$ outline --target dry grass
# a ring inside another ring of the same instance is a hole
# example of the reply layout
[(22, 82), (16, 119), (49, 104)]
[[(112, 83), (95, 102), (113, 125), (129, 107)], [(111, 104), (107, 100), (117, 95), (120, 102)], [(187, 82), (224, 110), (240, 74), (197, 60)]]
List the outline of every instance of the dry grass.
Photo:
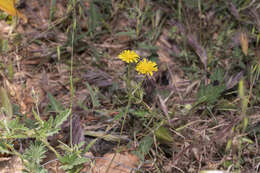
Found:
[[(89, 1), (78, 1), (76, 9), (71, 8), (72, 1), (57, 0), (55, 4), (48, 2), (26, 0), (27, 6), (22, 10), (28, 17), (28, 23), (19, 22), (13, 33), (8, 35), (6, 31), (2, 33), (10, 49), (5, 49), (2, 41), (1, 68), (1, 83), (8, 92), (12, 103), (21, 109), (16, 114), (23, 114), (29, 119), (33, 117), (32, 109), (36, 103), (32, 91), (36, 93), (38, 110), (45, 120), (54, 113), (49, 109), (50, 101), (47, 93), (51, 93), (64, 107), (72, 107), (73, 114), (80, 117), (77, 123), (85, 130), (101, 131), (105, 134), (110, 134), (117, 138), (122, 125), (123, 115), (127, 101), (125, 84), (126, 65), (116, 57), (122, 50), (129, 49), (135, 50), (143, 57), (147, 57), (157, 62), (159, 70), (152, 79), (147, 79), (144, 83), (142, 88), (137, 94), (128, 114), (123, 132), (125, 141), (121, 143), (121, 150), (134, 153), (139, 157), (138, 171), (143, 172), (198, 172), (202, 170), (227, 170), (231, 172), (257, 172), (260, 168), (259, 148), (260, 128), (259, 88), (260, 56), (259, 52), (260, 16), (259, 5), (256, 1), (247, 2), (236, 0), (231, 2), (221, 1), (209, 1), (205, 2), (195, 1), (148, 1), (144, 0), (126, 1), (101, 1), (97, 0)], [(92, 148), (92, 152), (96, 155), (102, 155), (107, 152), (113, 152), (112, 148), (116, 148), (116, 143), (110, 142), (106, 143), (99, 142), (99, 146)], [(240, 80), (244, 81), (242, 96), (237, 90)], [(133, 86), (141, 77), (134, 73)], [(69, 132), (65, 130), (61, 138), (68, 136)], [(56, 147), (55, 141), (51, 141), (52, 146)], [(63, 143), (69, 143), (68, 139), (64, 139)], [(73, 83), (74, 92), (70, 91)], [(65, 124), (64, 129), (69, 128)]]

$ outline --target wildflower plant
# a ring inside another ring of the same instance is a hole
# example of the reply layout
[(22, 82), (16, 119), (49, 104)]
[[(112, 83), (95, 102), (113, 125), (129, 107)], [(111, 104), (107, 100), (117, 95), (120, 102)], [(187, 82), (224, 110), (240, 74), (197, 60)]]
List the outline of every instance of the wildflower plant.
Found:
[[(146, 77), (152, 77), (154, 72), (158, 71), (158, 68), (156, 62), (151, 61), (146, 58), (145, 57), (142, 61), (141, 58), (135, 51), (131, 50), (124, 50), (119, 54), (118, 58), (127, 63), (128, 63), (128, 68), (126, 82), (128, 94), (128, 102), (127, 106), (123, 115), (124, 117), (120, 134), (121, 136), (124, 126), (125, 120), (133, 99), (136, 91), (138, 91), (141, 87), (143, 82)], [(136, 85), (131, 85), (131, 74), (132, 67), (135, 67), (135, 70), (140, 74), (144, 75), (142, 81), (141, 81)], [(119, 146), (120, 142), (120, 140), (118, 144)]]

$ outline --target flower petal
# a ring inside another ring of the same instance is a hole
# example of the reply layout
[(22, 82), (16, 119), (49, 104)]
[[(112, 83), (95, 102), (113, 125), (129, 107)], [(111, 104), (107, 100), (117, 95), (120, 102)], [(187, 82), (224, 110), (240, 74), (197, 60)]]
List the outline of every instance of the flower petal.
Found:
[(136, 67), (136, 69), (139, 75), (140, 74), (145, 74), (147, 76), (153, 76), (153, 72), (154, 72), (158, 71), (157, 64), (155, 62), (149, 61), (145, 58), (144, 60), (139, 62)]
[(137, 62), (140, 57), (139, 56), (135, 51), (129, 50), (125, 50), (121, 52), (118, 57), (123, 61), (128, 62), (126, 63), (130, 63)]

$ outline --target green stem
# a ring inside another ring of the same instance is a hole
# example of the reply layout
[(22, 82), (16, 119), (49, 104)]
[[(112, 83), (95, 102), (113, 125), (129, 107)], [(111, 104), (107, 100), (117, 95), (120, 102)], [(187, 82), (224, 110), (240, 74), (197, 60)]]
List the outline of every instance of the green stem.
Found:
[[(122, 136), (123, 130), (125, 123), (127, 115), (127, 114), (129, 111), (129, 109), (131, 105), (132, 98), (134, 98), (134, 94), (142, 85), (145, 78), (145, 76), (142, 80), (134, 90), (133, 89), (130, 85), (130, 88), (128, 92), (128, 101), (126, 109), (124, 113), (124, 118), (122, 124), (122, 126), (120, 132), (120, 136)], [(120, 144), (120, 140), (119, 138), (118, 147)], [(129, 80), (130, 77), (128, 75), (128, 79), (130, 82), (130, 78)], [(128, 68), (128, 72), (130, 71)]]
[(57, 158), (60, 159), (61, 157), (61, 155), (48, 143), (46, 138), (40, 140), (51, 150), (52, 151), (53, 151)]
[[(127, 115), (127, 114), (129, 111), (131, 105), (132, 99), (133, 97), (134, 99), (134, 93), (141, 87), (143, 82), (145, 78), (145, 76), (142, 80), (134, 90), (133, 89), (130, 85), (130, 69), (129, 64), (128, 68), (127, 85), (127, 86), (131, 88), (128, 91), (128, 101), (124, 114), (124, 118), (122, 124), (122, 126), (120, 132), (120, 137), (121, 137), (123, 132), (124, 127)], [(113, 158), (112, 158), (106, 171), (106, 173), (108, 173), (109, 170), (112, 163), (115, 158), (117, 153), (119, 152), (117, 151), (113, 156)], [(121, 138), (120, 138), (119, 139), (118, 143), (117, 148), (119, 148), (121, 142)]]
[(131, 82), (130, 77), (131, 79), (131, 72), (130, 74), (131, 69), (131, 65), (129, 63), (127, 70), (127, 76), (126, 85), (128, 92), (128, 96), (129, 94), (129, 88), (131, 91), (132, 86), (131, 88)]
[[(72, 46), (71, 54), (70, 75), (70, 88), (71, 96), (70, 109), (72, 110), (74, 94), (73, 77), (73, 68), (74, 52), (74, 47), (75, 33), (77, 25), (76, 14), (76, 0), (73, 0), (73, 19), (72, 34), (72, 38), (71, 42)], [(70, 145), (72, 148), (73, 143), (72, 142), (72, 112), (70, 115)]]

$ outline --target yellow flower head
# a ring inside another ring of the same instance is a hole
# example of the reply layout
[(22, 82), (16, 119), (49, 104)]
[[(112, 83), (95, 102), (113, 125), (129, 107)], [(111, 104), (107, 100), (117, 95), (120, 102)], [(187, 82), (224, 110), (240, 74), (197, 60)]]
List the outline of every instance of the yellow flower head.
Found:
[(145, 59), (137, 64), (136, 69), (139, 74), (141, 73), (142, 74), (153, 76), (153, 72), (154, 72), (158, 71), (157, 64), (155, 62), (149, 61), (145, 58)]
[(140, 57), (139, 56), (135, 51), (128, 50), (124, 50), (123, 52), (119, 54), (119, 58), (123, 61), (127, 62), (128, 63), (137, 62)]

